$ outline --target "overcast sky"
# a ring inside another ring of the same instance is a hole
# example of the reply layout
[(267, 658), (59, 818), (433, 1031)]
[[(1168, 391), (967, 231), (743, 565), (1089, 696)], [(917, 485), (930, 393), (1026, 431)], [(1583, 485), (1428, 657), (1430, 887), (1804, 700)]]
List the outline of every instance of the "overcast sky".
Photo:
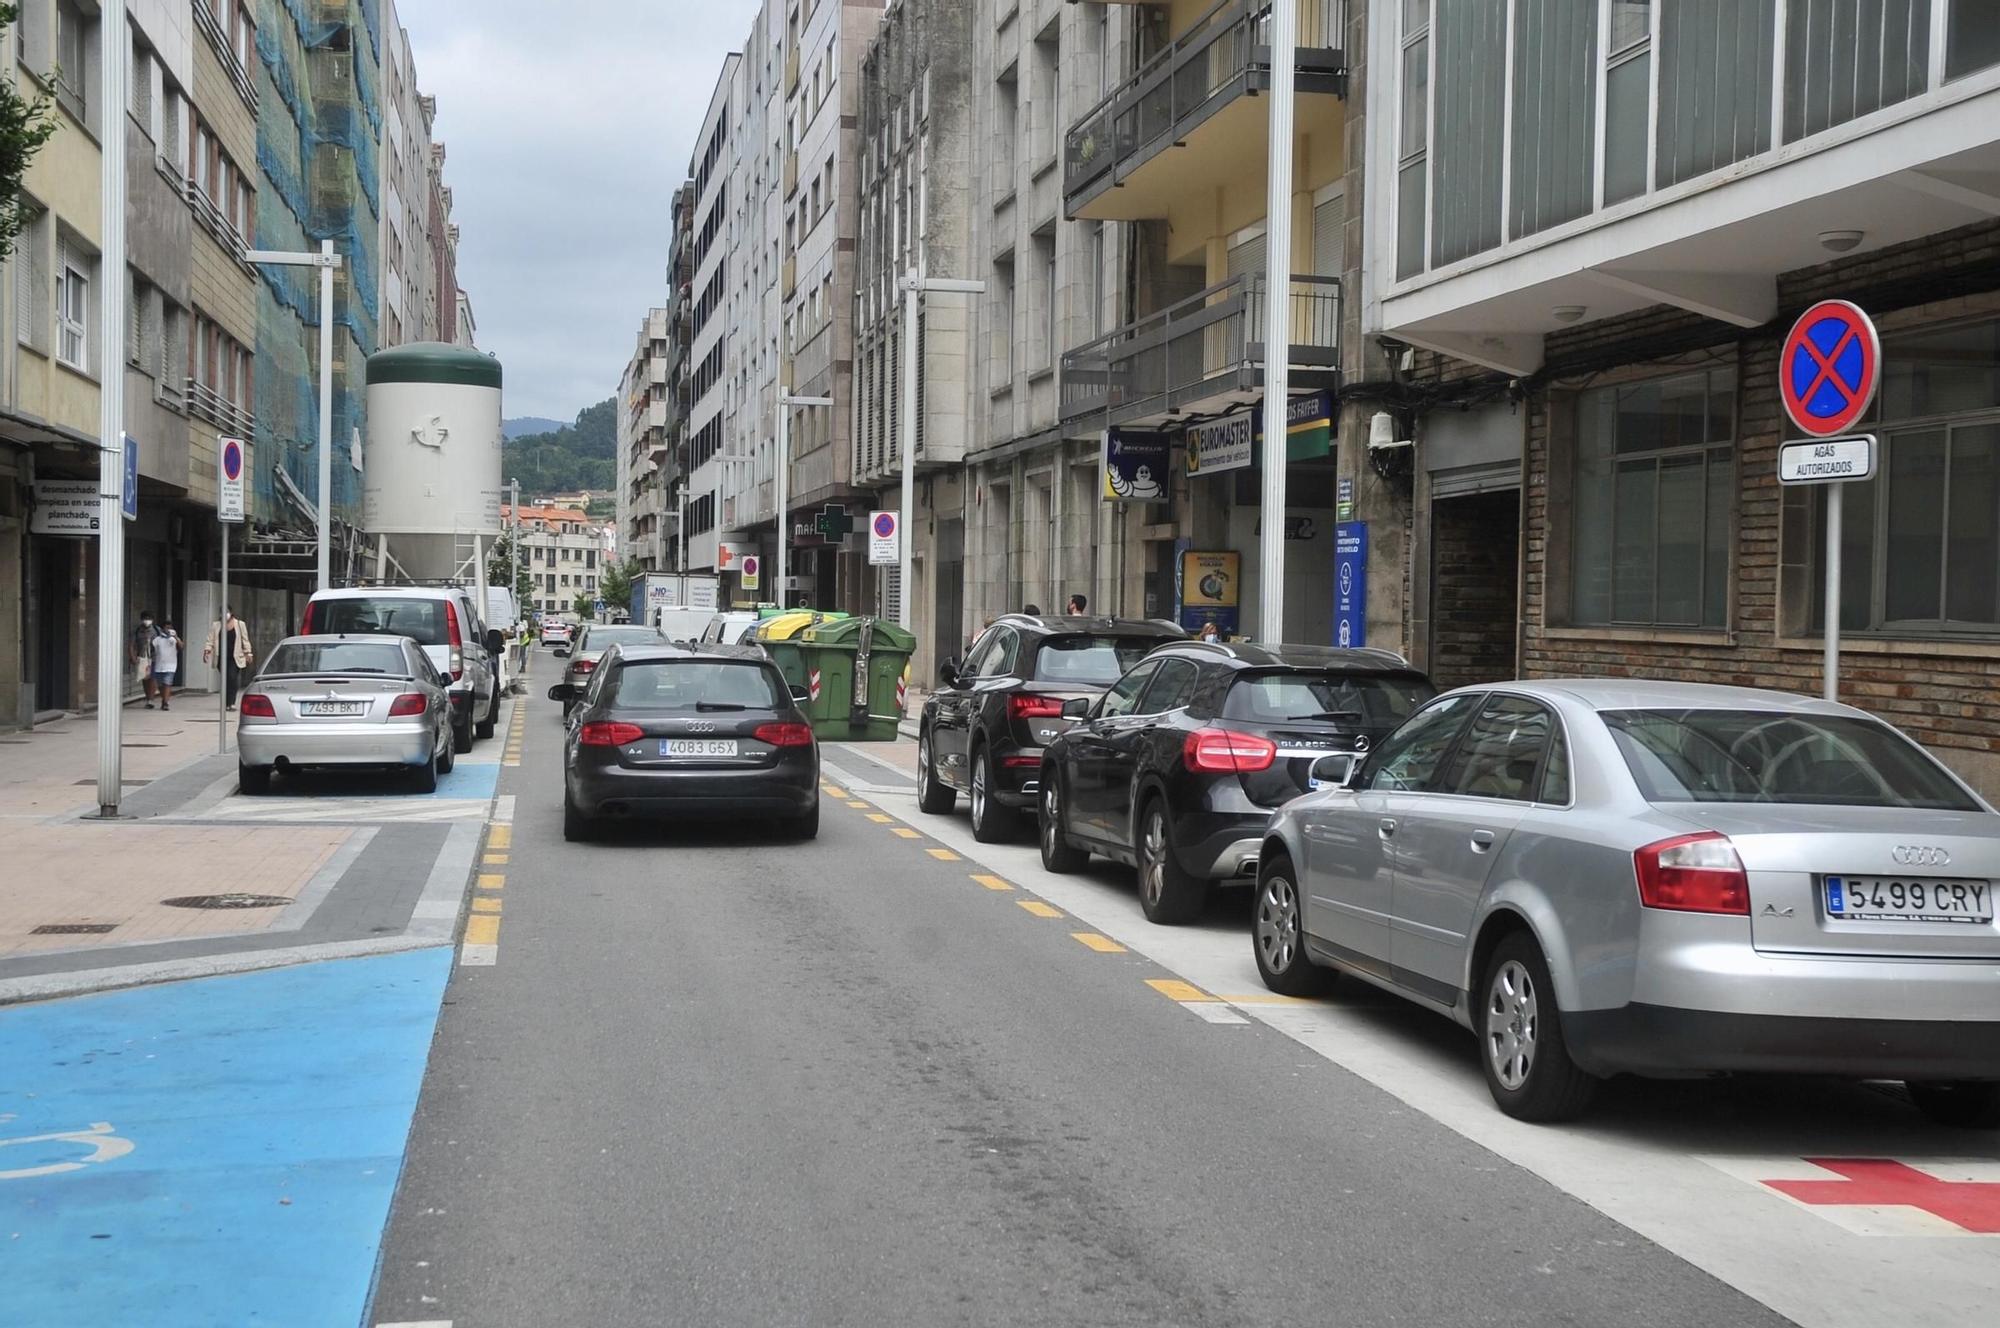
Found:
[(435, 134), (447, 144), (446, 182), (454, 190), (454, 219), (461, 228), (458, 277), (472, 300), (480, 348), (495, 353), (505, 366), (505, 415), (572, 419), (580, 409), (614, 394), (647, 308), (664, 302), (671, 193), (681, 182), (723, 58), (745, 41), (757, 6), (750, 0), (398, 0), (399, 20), (410, 31), (420, 89), (439, 100)]

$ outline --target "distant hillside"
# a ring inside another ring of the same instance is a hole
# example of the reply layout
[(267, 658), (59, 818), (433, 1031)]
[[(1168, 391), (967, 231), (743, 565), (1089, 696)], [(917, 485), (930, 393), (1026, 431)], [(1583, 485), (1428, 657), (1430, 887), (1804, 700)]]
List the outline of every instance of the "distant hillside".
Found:
[(510, 433), (503, 447), (503, 479), (521, 481), (524, 492), (539, 494), (612, 489), (616, 484), (616, 427), (614, 398), (581, 410), (572, 424), (562, 425), (549, 421), (511, 421), (550, 424), (554, 427), (516, 436)]
[(507, 419), (502, 422), (503, 438), (509, 440), (525, 435), (555, 431), (563, 427), (562, 421), (538, 417), (523, 417), (515, 419)]

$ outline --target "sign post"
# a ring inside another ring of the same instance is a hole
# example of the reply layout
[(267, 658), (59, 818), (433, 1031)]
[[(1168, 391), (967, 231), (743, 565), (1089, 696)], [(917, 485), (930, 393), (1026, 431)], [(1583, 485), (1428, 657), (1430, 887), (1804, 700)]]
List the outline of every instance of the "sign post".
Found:
[(221, 550), (220, 569), (220, 591), (216, 608), (217, 639), (215, 660), (218, 706), (218, 755), (228, 752), (228, 671), (232, 657), (229, 640), (229, 557), (233, 526), (245, 520), (245, 468), (242, 439), (220, 438), (219, 481), (217, 511)]
[(1788, 334), (1781, 354), (1780, 388), (1787, 415), (1811, 440), (1786, 444), (1780, 449), (1779, 478), (1782, 485), (1832, 485), (1826, 500), (1823, 695), (1827, 700), (1837, 700), (1841, 619), (1843, 484), (1873, 478), (1877, 467), (1877, 438), (1867, 434), (1842, 436), (1865, 415), (1880, 384), (1881, 357), (1879, 336), (1868, 314), (1847, 301), (1827, 299), (1804, 311)]

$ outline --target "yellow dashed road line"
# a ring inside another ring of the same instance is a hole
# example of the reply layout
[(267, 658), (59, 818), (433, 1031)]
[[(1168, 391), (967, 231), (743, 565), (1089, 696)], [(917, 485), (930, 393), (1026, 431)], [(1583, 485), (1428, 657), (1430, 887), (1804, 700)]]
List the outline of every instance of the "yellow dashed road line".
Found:
[(854, 800), (849, 800), (846, 805), (853, 809), (866, 810), (872, 805), (864, 801)]
[(901, 838), (914, 840), (922, 837), (918, 831), (904, 827), (892, 827), (892, 833)]
[(469, 945), (497, 945), (500, 923), (499, 916), (487, 914), (476, 914), (468, 919), (464, 942)]
[(960, 861), (960, 856), (950, 849), (942, 848), (932, 848), (927, 850), (928, 855), (940, 861)]
[(822, 786), (826, 795), (838, 799), (845, 799), (849, 796), (844, 789), (828, 784)]
[(1127, 953), (1126, 947), (1108, 937), (1092, 932), (1073, 932), (1071, 937), (1092, 950), (1101, 953)]
[(505, 879), (504, 874), (496, 873), (481, 873), (477, 879), (477, 888), (484, 890), (497, 890), (504, 887)]
[(486, 896), (476, 896), (473, 900), (471, 906), (475, 914), (484, 914), (497, 915), (502, 912), (502, 900), (496, 897)]
[(511, 846), (512, 825), (495, 824), (489, 827), (487, 841), (488, 850), (508, 850)]
[(878, 824), (889, 824), (893, 823), (893, 818), (886, 814), (878, 812), (869, 812), (866, 819)]
[(1020, 907), (1035, 916), (1043, 918), (1060, 918), (1064, 916), (1059, 910), (1038, 900), (1016, 900)]
[(1187, 982), (1175, 979), (1147, 979), (1147, 985), (1168, 998), (1180, 1002), (1213, 1002), (1215, 998), (1201, 989)]
[(1004, 879), (994, 875), (986, 874), (973, 874), (970, 879), (990, 890), (997, 891), (1011, 891), (1014, 887)]
[(509, 863), (509, 853), (488, 853), (482, 856), (482, 865), (491, 866), (502, 866)]

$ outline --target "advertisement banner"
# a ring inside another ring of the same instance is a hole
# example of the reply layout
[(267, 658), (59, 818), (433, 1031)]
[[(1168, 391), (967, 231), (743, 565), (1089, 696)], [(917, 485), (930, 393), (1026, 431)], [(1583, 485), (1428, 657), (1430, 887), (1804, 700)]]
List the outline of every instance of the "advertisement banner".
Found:
[(1105, 432), (1102, 447), (1102, 497), (1104, 501), (1156, 503), (1167, 501), (1170, 475), (1171, 441), (1169, 435), (1153, 433), (1133, 433), (1112, 429)]
[(1335, 534), (1335, 578), (1334, 639), (1337, 647), (1358, 648), (1366, 645), (1366, 616), (1368, 547), (1367, 524), (1363, 522), (1342, 522), (1337, 524)]
[(1248, 411), (1207, 423), (1188, 426), (1187, 432), (1187, 469), (1190, 476), (1202, 476), (1249, 468), (1253, 464), (1255, 452), (1254, 442), (1259, 432), (1254, 416)]
[(36, 480), (33, 485), (34, 505), (30, 517), (29, 532), (34, 535), (91, 537), (100, 532), (99, 481), (94, 479), (74, 480)]
[(1181, 597), (1180, 624), (1193, 633), (1212, 621), (1226, 636), (1238, 633), (1241, 586), (1240, 554), (1234, 551), (1206, 551), (1190, 550), (1182, 553), (1179, 574)]

